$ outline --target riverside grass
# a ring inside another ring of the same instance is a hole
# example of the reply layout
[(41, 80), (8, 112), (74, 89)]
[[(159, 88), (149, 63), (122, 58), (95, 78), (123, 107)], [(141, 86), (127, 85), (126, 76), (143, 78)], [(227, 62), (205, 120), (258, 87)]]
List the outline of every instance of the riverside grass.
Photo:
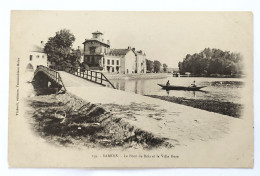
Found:
[[(152, 134), (137, 128), (122, 119), (123, 118), (114, 117), (112, 113), (108, 112), (101, 107), (97, 105), (86, 102), (72, 95), (65, 93), (67, 94), (55, 95), (48, 95), (36, 96), (30, 99), (29, 103), (32, 108), (32, 112), (33, 116), (30, 120), (32, 125), (32, 128), (36, 133), (49, 142), (57, 145), (70, 147), (74, 146), (87, 147), (93, 148), (98, 146), (101, 147), (106, 147), (137, 148), (150, 149), (160, 147), (173, 147), (172, 145), (167, 143), (164, 138), (156, 137)], [(60, 119), (55, 117), (56, 112), (66, 112), (66, 119)]]
[(243, 105), (237, 103), (227, 102), (221, 102), (216, 100), (212, 100), (194, 99), (190, 99), (178, 97), (161, 96), (157, 95), (144, 95), (151, 97), (167, 101), (184, 105), (189, 106), (200, 109), (208, 111), (213, 112), (238, 118), (241, 116), (241, 112), (243, 111)]

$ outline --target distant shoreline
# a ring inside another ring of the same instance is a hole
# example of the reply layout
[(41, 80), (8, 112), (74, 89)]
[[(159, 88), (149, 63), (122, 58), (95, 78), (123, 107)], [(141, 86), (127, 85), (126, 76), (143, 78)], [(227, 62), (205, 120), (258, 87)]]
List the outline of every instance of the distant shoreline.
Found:
[(166, 78), (172, 76), (171, 74), (167, 73), (153, 73), (143, 74), (145, 73), (139, 74), (116, 74), (104, 73), (106, 77), (110, 80), (111, 78), (111, 80), (128, 79), (155, 79)]
[[(213, 75), (181, 75), (178, 77), (198, 77), (213, 78), (242, 78), (246, 76), (244, 75), (223, 75), (215, 74)], [(173, 77), (176, 77), (178, 76), (175, 76), (173, 73)]]
[[(176, 78), (178, 77), (171, 73), (151, 73), (143, 74), (145, 73), (139, 74), (118, 74), (104, 73), (105, 76), (110, 80), (130, 79), (158, 79), (170, 77), (176, 77)], [(188, 75), (180, 75), (179, 78), (199, 77), (208, 78), (242, 78), (246, 76), (242, 75)]]

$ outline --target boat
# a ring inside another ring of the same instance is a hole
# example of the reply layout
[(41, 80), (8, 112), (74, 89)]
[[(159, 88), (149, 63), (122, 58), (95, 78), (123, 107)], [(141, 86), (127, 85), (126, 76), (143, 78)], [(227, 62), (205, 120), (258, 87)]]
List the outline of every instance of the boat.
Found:
[(194, 91), (198, 91), (203, 88), (207, 86), (194, 86), (196, 87), (192, 86), (187, 86), (189, 87), (181, 86), (175, 86), (171, 85), (167, 86), (164, 84), (157, 84), (161, 87), (163, 88), (161, 89), (172, 90), (179, 90)]

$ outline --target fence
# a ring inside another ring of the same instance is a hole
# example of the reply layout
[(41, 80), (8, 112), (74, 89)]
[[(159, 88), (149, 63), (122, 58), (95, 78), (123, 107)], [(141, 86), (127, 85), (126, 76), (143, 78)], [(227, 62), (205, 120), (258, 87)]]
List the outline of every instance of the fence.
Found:
[(102, 72), (98, 72), (96, 71), (83, 69), (74, 67), (66, 66), (57, 66), (53, 69), (60, 71), (64, 71), (68, 73), (72, 74), (85, 79), (101, 85), (106, 86), (107, 84), (103, 84), (106, 83), (108, 83), (108, 88), (110, 86), (115, 89), (114, 85), (110, 82)]

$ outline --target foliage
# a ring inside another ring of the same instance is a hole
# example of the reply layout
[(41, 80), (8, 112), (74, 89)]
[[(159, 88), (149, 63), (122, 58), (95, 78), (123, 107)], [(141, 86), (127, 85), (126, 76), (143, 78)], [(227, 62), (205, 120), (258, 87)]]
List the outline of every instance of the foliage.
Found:
[(81, 51), (79, 49), (75, 50), (73, 48), (67, 58), (67, 62), (68, 61), (70, 65), (77, 67), (80, 66)]
[(238, 53), (231, 53), (228, 51), (223, 51), (219, 49), (215, 49), (205, 48), (204, 50), (199, 53), (196, 53), (192, 55), (188, 54), (186, 56), (183, 60), (183, 62), (179, 62), (178, 66), (181, 74), (185, 74), (185, 72), (190, 72), (191, 74), (198, 75), (229, 75), (242, 74), (243, 65), (242, 62), (242, 56)]
[(166, 72), (167, 72), (168, 65), (164, 63), (163, 66), (163, 71)]
[(151, 60), (146, 59), (146, 63), (147, 71), (152, 72), (154, 71), (154, 62)]
[[(159, 73), (161, 70), (161, 63), (157, 60), (151, 61), (153, 60), (146, 59), (146, 62), (147, 72), (152, 72)], [(165, 73), (167, 71), (167, 67), (169, 67), (165, 64), (163, 64), (165, 70), (166, 69)]]
[(73, 66), (79, 66), (79, 62), (80, 58), (81, 55), (80, 50), (74, 50), (72, 49), (72, 45), (75, 40), (75, 37), (69, 30), (65, 29), (61, 29), (63, 30), (58, 31), (54, 37), (50, 37), (44, 48), (44, 51), (47, 55), (48, 59), (51, 63), (55, 63), (55, 65), (60, 65), (60, 66), (64, 65)]
[(154, 72), (156, 73), (160, 72), (161, 67), (161, 63), (157, 60), (155, 60), (154, 63)]

